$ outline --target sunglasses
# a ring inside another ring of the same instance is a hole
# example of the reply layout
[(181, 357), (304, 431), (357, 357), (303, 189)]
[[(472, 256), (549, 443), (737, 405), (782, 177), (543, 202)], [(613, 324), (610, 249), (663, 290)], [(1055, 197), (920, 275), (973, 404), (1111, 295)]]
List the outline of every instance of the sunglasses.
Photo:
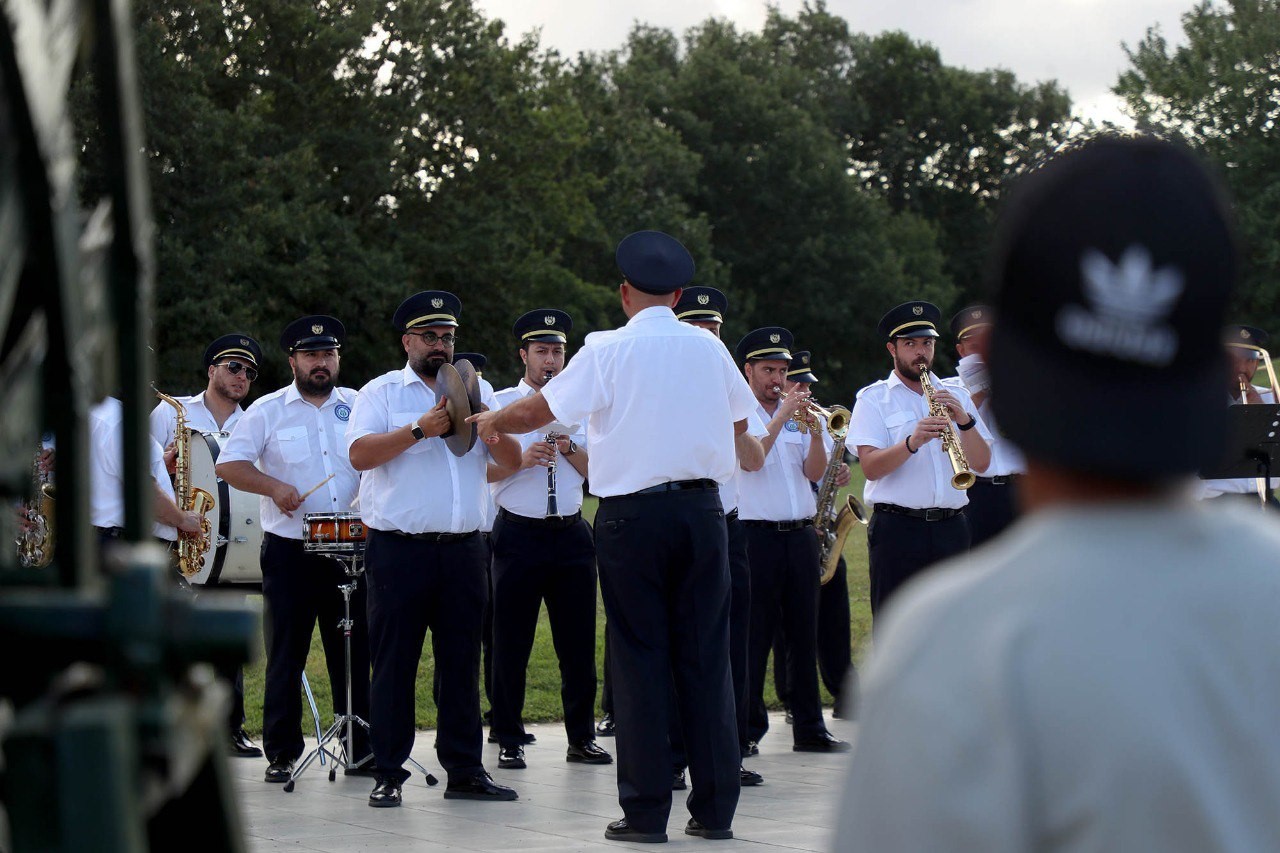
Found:
[(447, 333), (443, 335), (438, 335), (433, 332), (423, 332), (419, 333), (409, 332), (404, 333), (419, 337), (428, 345), (433, 345), (438, 342), (442, 342), (447, 346), (453, 346), (457, 341), (457, 336), (451, 333)]
[(236, 361), (229, 361), (221, 364), (231, 375), (239, 375), (243, 370), (247, 378), (250, 382), (255, 381), (258, 376), (258, 371), (254, 368), (248, 366)]

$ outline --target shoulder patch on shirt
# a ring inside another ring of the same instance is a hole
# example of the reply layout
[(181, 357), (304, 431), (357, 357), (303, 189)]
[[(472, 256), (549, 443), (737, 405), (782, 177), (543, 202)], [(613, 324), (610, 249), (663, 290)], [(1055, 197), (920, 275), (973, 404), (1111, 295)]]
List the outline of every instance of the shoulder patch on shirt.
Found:
[(350, 406), (344, 404), (335, 405), (335, 415), (338, 420), (345, 422), (349, 421), (351, 410)]

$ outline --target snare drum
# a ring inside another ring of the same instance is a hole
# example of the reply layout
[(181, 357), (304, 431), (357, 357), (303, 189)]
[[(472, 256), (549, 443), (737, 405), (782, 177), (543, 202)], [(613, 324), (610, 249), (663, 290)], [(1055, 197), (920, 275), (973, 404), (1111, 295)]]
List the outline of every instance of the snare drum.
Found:
[(206, 551), (202, 567), (189, 581), (194, 585), (260, 587), (262, 583), (260, 556), (262, 540), (259, 496), (234, 489), (216, 476), (215, 466), (221, 448), (228, 438), (228, 432), (204, 433), (192, 429), (190, 440), (192, 485), (205, 489), (215, 496), (215, 507), (208, 516), (211, 523), (211, 547)]
[(367, 532), (358, 513), (348, 512), (336, 513), (309, 513), (304, 516), (304, 551), (320, 553), (351, 554), (360, 553), (364, 551)]

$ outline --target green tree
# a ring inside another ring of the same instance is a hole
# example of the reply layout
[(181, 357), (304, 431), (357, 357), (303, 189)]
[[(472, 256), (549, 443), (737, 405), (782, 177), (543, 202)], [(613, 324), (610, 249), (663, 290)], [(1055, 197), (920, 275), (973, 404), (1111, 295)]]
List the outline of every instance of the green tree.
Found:
[(1242, 243), (1242, 284), (1236, 300), (1240, 317), (1280, 332), (1280, 306), (1276, 305), (1280, 282), (1280, 144), (1276, 144), (1280, 114), (1280, 4), (1275, 0), (1231, 0), (1225, 3), (1202, 3), (1181, 17), (1185, 44), (1172, 48), (1160, 31), (1153, 27), (1136, 47), (1125, 47), (1132, 66), (1121, 75), (1113, 91), (1122, 97), (1138, 128), (1181, 139), (1216, 163), (1233, 194)]

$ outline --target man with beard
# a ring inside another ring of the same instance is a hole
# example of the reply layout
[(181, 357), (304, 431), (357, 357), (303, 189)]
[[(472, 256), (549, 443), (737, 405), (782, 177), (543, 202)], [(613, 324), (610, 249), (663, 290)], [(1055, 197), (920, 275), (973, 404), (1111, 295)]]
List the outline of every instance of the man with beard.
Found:
[[(791, 360), (792, 334), (782, 327), (763, 327), (746, 334), (736, 347), (736, 355), (757, 402), (756, 414), (766, 426), (764, 466), (757, 472), (743, 473), (740, 486), (740, 513), (747, 533), (752, 595), (748, 665), (752, 707), (762, 707), (766, 664), (779, 624), (788, 639), (789, 654), (774, 666), (787, 666), (794, 751), (813, 752), (846, 751), (850, 746), (831, 735), (825, 727), (819, 693), (816, 657), (816, 634), (819, 576), (819, 547), (812, 525), (817, 505), (811, 483), (820, 482), (827, 465), (826, 441), (821, 428), (802, 436), (796, 418), (803, 415), (811, 395), (800, 388), (781, 398)], [(758, 742), (767, 730), (767, 719), (750, 721), (747, 735)]]
[[(176, 398), (185, 408), (188, 427), (203, 433), (229, 432), (245, 412), (239, 404), (247, 395), (252, 383), (257, 377), (262, 355), (260, 346), (256, 340), (244, 333), (231, 333), (218, 338), (206, 348), (203, 359), (207, 375), (207, 388), (199, 394)], [(264, 753), (248, 736), (243, 727), (245, 717), (242, 667), (237, 667), (220, 673), (231, 686), (232, 701), (228, 717), (231, 755), (244, 757), (259, 757)], [(176, 437), (177, 410), (162, 400), (153, 410), (150, 416), (151, 435), (165, 450), (167, 460), (172, 462), (173, 454), (172, 446)]]
[[(334, 713), (346, 713), (343, 630), (344, 603), (338, 587), (349, 580), (340, 561), (303, 550), (305, 514), (349, 511), (360, 481), (343, 448), (346, 428), (356, 400), (355, 390), (336, 386), (345, 329), (335, 317), (320, 315), (303, 317), (286, 326), (281, 338), (295, 382), (256, 400), (238, 421), (219, 457), (216, 473), (234, 488), (261, 495), (262, 567), (267, 659), (264, 705), (264, 748), (270, 764), (265, 776), (266, 782), (287, 782), (302, 751), (300, 681), (318, 619), (332, 691)], [(350, 601), (354, 616), (351, 636), (352, 714), (369, 720), (369, 646), (364, 614), (366, 594), (359, 584)], [(367, 734), (358, 725), (346, 755), (355, 766), (369, 755)], [(368, 774), (368, 763), (348, 773)]]
[(855, 448), (867, 481), (863, 500), (873, 511), (868, 532), (870, 595), (873, 618), (900, 585), (933, 563), (969, 550), (969, 526), (961, 511), (967, 503), (966, 493), (951, 486), (953, 471), (941, 442), (934, 443), (949, 427), (958, 439), (973, 473), (983, 473), (990, 463), (989, 433), (966, 390), (934, 383), (936, 400), (946, 408), (947, 416), (934, 417), (920, 387), (921, 372), (932, 367), (941, 312), (931, 302), (905, 302), (885, 314), (877, 327), (895, 367), (888, 377), (859, 390), (851, 420), (847, 443)]
[(462, 456), (455, 456), (442, 439), (452, 428), (438, 371), (451, 361), (462, 304), (452, 293), (425, 290), (406, 299), (392, 317), (408, 359), (404, 367), (379, 376), (363, 387), (345, 440), (352, 465), (361, 472), (360, 507), (369, 532), (365, 565), (370, 589), (368, 609), (373, 668), (372, 744), (378, 769), (378, 780), (368, 799), (371, 807), (398, 807), (414, 740), (416, 676), (427, 630), (431, 631), (434, 661), (439, 677), (437, 755), (448, 776), (445, 799), (516, 800), (516, 791), (495, 783), (484, 768), (478, 678), (484, 608), (489, 594), (486, 571), (489, 555), (479, 531), (485, 519), (486, 473), (490, 459), (507, 468), (520, 466), (520, 445), (508, 435), (488, 445), (478, 442)]
[[(561, 672), (561, 694), (569, 743), (566, 760), (574, 763), (609, 764), (613, 758), (593, 740), (595, 695), (596, 587), (595, 552), (590, 528), (580, 513), (588, 466), (585, 425), (578, 424), (551, 442), (543, 429), (518, 436), (523, 452), (517, 469), (490, 464), (488, 476), (497, 513), (493, 534), (493, 614), (494, 680), (492, 734), (500, 745), (499, 768), (524, 769), (527, 737), (522, 720), (528, 664), (542, 602), (546, 601), (548, 619)], [(564, 368), (566, 341), (573, 322), (567, 313), (554, 309), (537, 309), (520, 316), (513, 328), (525, 370), (519, 385), (497, 392), (495, 410), (537, 392)], [(546, 466), (555, 465), (554, 493)], [(555, 513), (551, 514), (550, 497), (555, 495)]]

